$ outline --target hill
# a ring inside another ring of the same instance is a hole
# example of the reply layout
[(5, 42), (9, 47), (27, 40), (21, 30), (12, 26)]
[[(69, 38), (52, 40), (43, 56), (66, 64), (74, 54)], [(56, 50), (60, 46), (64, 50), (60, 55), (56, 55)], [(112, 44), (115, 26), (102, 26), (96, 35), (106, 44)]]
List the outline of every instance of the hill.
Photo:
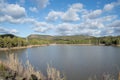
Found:
[(32, 34), (28, 36), (28, 39), (38, 39), (45, 40), (49, 40), (53, 39), (53, 36), (47, 35), (40, 35), (36, 34)]
[(3, 34), (1, 35), (0, 36), (0, 37), (4, 38), (5, 37), (11, 37), (9, 38), (18, 37), (12, 34)]
[(55, 35), (54, 40), (62, 39), (60, 40), (74, 40), (85, 39), (94, 38), (91, 36), (79, 35), (73, 35), (71, 36), (56, 36)]
[(32, 34), (28, 36), (28, 39), (36, 39), (49, 40), (74, 40), (83, 39), (94, 38), (91, 36), (78, 35), (66, 36), (56, 36), (44, 35)]

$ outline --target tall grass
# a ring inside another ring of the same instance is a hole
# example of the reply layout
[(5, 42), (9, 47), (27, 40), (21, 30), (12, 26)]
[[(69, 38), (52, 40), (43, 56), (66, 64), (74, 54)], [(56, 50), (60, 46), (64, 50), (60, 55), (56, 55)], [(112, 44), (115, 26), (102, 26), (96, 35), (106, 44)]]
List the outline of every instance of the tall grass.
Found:
[(47, 72), (47, 76), (44, 76), (40, 71), (36, 71), (32, 65), (30, 64), (28, 60), (27, 61), (24, 67), (22, 64), (14, 54), (9, 54), (9, 56), (8, 56), (6, 61), (5, 61), (3, 65), (8, 69), (5, 70), (11, 74), (14, 74), (10, 76), (14, 76), (11, 78), (15, 78), (12, 80), (64, 80), (64, 76), (61, 76), (61, 75), (60, 71), (52, 67), (51, 68), (48, 64)]

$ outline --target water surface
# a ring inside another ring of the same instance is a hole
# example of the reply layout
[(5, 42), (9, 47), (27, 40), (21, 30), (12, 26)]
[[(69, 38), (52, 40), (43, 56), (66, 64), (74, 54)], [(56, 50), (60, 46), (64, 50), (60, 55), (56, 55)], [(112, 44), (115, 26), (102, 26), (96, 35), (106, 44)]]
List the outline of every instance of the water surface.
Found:
[[(51, 65), (65, 74), (67, 78), (67, 80), (88, 80), (88, 77), (96, 75), (98, 77), (100, 77), (104, 72), (107, 73), (105, 72), (115, 75), (116, 77), (120, 67), (120, 47), (102, 46), (86, 46), (68, 45), (52, 45), (50, 46), (38, 47), (25, 49), (17, 50), (12, 51), (12, 53), (15, 53), (23, 63), (28, 59), (33, 66), (34, 66), (36, 70), (41, 70), (46, 76), (46, 72), (47, 64), (49, 64)], [(1, 51), (0, 54), (0, 58), (4, 60), (7, 57), (5, 56), (9, 53)]]

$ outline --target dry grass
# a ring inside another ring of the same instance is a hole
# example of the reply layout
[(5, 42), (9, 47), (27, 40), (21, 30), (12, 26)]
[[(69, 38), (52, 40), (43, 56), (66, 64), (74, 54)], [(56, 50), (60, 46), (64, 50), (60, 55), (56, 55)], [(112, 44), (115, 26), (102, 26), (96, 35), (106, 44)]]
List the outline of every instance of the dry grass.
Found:
[[(116, 80), (114, 76), (115, 75), (112, 75), (108, 73), (105, 74), (105, 72), (101, 77), (101, 79), (97, 78), (96, 74), (94, 77), (89, 77), (88, 80)], [(117, 76), (120, 77), (120, 75)], [(116, 79), (119, 80), (120, 80), (120, 79)]]
[(61, 75), (59, 70), (56, 69), (51, 67), (48, 65), (47, 72), (48, 76), (48, 80), (64, 80), (64, 77), (62, 78), (63, 75)]
[(14, 54), (9, 54), (9, 56), (7, 58), (6, 62), (4, 62), (4, 66), (8, 68), (11, 72), (11, 73), (15, 72), (17, 76), (15, 76), (15, 79), (18, 80), (24, 80), (22, 79), (29, 80), (64, 80), (64, 77), (62, 76), (61, 75), (60, 71), (59, 71), (56, 69), (52, 67), (51, 68), (48, 64), (47, 72), (48, 76), (45, 77), (41, 72), (37, 71), (36, 72), (34, 68), (29, 62), (29, 61), (26, 62), (26, 66), (24, 68), (22, 64)]

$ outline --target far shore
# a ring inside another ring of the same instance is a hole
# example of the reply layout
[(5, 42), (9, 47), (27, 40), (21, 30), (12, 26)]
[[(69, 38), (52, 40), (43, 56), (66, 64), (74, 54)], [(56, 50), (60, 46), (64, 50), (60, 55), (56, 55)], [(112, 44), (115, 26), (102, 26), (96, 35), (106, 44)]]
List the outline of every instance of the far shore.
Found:
[[(52, 43), (54, 44), (48, 44), (51, 45), (73, 45), (86, 46), (96, 46), (93, 44), (56, 44)], [(103, 44), (98, 44), (100, 45), (95, 45), (98, 46), (106, 46)]]
[[(22, 49), (35, 47), (39, 47), (52, 45), (72, 45), (85, 46), (106, 46), (103, 44), (96, 45), (92, 44), (58, 44), (54, 43), (56, 44), (52, 43), (54, 44), (48, 44), (36, 45), (32, 45), (20, 47), (16, 47), (8, 48), (0, 48), (0, 52), (1, 51), (14, 50), (18, 49)], [(112, 46), (116, 46), (120, 47), (120, 45), (109, 45)]]
[(35, 47), (48, 46), (48, 44), (44, 44), (40, 45), (32, 45), (19, 47), (6, 48), (0, 48), (0, 51), (4, 51), (11, 50), (22, 49)]

